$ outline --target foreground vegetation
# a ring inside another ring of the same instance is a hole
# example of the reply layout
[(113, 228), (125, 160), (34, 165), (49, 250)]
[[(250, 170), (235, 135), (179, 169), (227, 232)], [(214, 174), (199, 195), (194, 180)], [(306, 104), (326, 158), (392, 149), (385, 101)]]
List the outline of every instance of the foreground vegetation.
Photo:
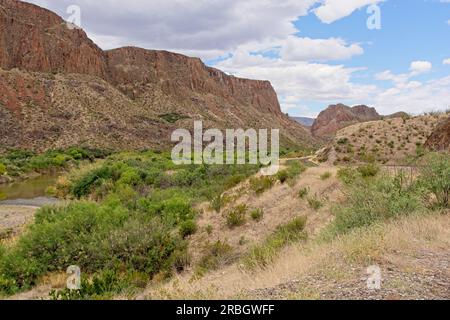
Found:
[(0, 248), (0, 291), (7, 295), (33, 287), (41, 277), (50, 273), (64, 272), (69, 265), (78, 265), (83, 272), (84, 290), (76, 293), (65, 291), (53, 294), (54, 298), (92, 298), (108, 296), (146, 283), (155, 277), (164, 278), (177, 270), (181, 270), (190, 262), (185, 238), (196, 231), (195, 220), (197, 213), (192, 207), (197, 203), (212, 199), (225, 190), (232, 187), (258, 170), (258, 166), (209, 166), (205, 165), (175, 166), (172, 162), (169, 154), (150, 152), (137, 153), (125, 153), (113, 155), (101, 162), (83, 167), (60, 179), (53, 190), (58, 196), (73, 200), (69, 205), (44, 208), (38, 211), (35, 222), (15, 244)]

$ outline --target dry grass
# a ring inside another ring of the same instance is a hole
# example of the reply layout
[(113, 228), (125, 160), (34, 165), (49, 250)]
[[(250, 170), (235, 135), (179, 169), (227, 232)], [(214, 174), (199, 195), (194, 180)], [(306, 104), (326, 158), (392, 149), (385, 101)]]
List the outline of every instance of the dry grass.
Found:
[[(417, 216), (381, 225), (377, 225), (367, 229), (360, 229), (346, 236), (337, 239), (330, 243), (313, 242), (306, 245), (294, 245), (282, 251), (278, 259), (267, 268), (252, 272), (245, 271), (239, 264), (232, 265), (195, 281), (189, 278), (180, 276), (166, 284), (149, 288), (145, 294), (145, 298), (182, 299), (215, 299), (252, 298), (251, 292), (258, 289), (273, 288), (288, 282), (297, 281), (311, 277), (318, 277), (324, 282), (332, 287), (334, 283), (342, 282), (356, 277), (356, 281), (360, 281), (360, 274), (354, 272), (357, 268), (364, 268), (375, 263), (381, 265), (389, 265), (393, 268), (398, 268), (405, 272), (409, 272), (407, 266), (411, 267), (410, 272), (418, 272), (411, 260), (419, 252), (425, 248), (429, 251), (447, 251), (450, 246), (450, 215), (443, 215)], [(305, 287), (294, 294), (288, 293), (284, 298), (303, 299), (312, 299), (321, 297), (317, 287)], [(401, 287), (401, 279), (396, 282), (389, 283), (391, 287)]]

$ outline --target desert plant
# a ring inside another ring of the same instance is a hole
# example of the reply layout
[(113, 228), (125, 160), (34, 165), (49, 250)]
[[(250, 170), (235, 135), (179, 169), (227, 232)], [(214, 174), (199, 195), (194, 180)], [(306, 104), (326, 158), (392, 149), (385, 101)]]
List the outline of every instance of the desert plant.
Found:
[(250, 188), (258, 195), (262, 194), (263, 193), (272, 187), (274, 183), (273, 178), (268, 176), (263, 176), (265, 177), (253, 178), (250, 181)]
[(185, 238), (196, 233), (197, 229), (197, 224), (192, 220), (186, 220), (180, 224), (180, 236), (181, 234), (182, 238)]
[(246, 215), (248, 210), (247, 205), (243, 204), (236, 207), (229, 211), (226, 215), (226, 222), (228, 227), (232, 228), (240, 226), (246, 223)]
[(301, 189), (300, 189), (298, 193), (298, 197), (301, 199), (303, 199), (309, 194), (310, 190), (310, 189), (306, 187)]
[(251, 211), (250, 215), (253, 220), (257, 221), (261, 221), (263, 217), (264, 213), (264, 211), (262, 209), (258, 208), (259, 209), (255, 209)]
[(327, 180), (332, 177), (332, 173), (330, 172), (326, 172), (320, 176), (321, 180), (325, 181), (326, 180)]
[(430, 153), (424, 160), (425, 165), (421, 167), (420, 171), (419, 184), (435, 196), (437, 206), (447, 208), (450, 206), (450, 155), (447, 153)]
[(315, 195), (314, 197), (309, 197), (307, 200), (310, 207), (312, 209), (317, 211), (318, 210), (324, 206), (323, 202)]

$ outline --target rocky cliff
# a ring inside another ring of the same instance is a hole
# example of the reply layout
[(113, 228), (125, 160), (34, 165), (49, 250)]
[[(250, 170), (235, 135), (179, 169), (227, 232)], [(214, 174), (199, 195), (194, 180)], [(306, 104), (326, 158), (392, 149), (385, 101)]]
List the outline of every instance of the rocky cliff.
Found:
[(310, 145), (314, 141), (307, 130), (281, 112), (276, 93), (269, 82), (236, 78), (203, 64), (201, 60), (174, 53), (129, 47), (104, 52), (92, 42), (82, 30), (71, 28), (56, 14), (34, 5), (14, 0), (0, 0), (0, 122), (2, 134), (0, 141), (2, 147), (25, 147), (39, 150), (79, 144), (94, 146), (112, 146), (116, 148), (143, 148), (159, 146), (168, 146), (172, 129), (182, 127), (191, 128), (194, 120), (203, 120), (206, 127), (229, 128), (280, 128), (283, 143), (290, 145)]
[(315, 137), (328, 138), (332, 137), (341, 129), (356, 123), (369, 121), (380, 120), (381, 117), (374, 108), (363, 105), (352, 107), (347, 106), (343, 104), (330, 105), (327, 109), (321, 112), (315, 121), (312, 127), (312, 132)]
[(432, 150), (439, 151), (450, 151), (450, 117), (449, 117), (438, 125), (426, 142), (426, 147)]

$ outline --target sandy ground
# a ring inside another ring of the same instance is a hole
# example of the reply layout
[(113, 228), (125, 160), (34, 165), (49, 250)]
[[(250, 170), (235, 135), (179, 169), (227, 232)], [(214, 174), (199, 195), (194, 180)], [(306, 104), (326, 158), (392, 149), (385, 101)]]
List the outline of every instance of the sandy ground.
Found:
[(34, 215), (38, 208), (39, 207), (26, 206), (4, 205), (0, 205), (0, 239), (4, 240), (14, 236), (21, 232), (25, 226), (33, 220)]

